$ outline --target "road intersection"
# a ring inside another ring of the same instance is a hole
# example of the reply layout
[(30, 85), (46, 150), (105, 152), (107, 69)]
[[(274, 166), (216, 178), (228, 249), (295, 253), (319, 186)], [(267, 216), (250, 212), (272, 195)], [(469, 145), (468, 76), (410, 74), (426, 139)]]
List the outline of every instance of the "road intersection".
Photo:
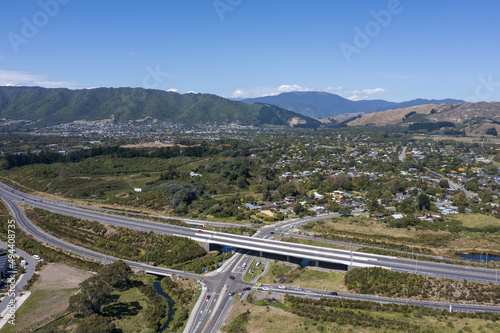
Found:
[[(224, 318), (236, 295), (244, 296), (245, 288), (262, 289), (242, 280), (243, 275), (254, 258), (263, 252), (276, 254), (280, 251), (285, 256), (309, 257), (318, 262), (330, 260), (344, 263), (347, 267), (369, 265), (384, 267), (390, 269), (458, 279), (466, 279), (470, 281), (495, 282), (495, 270), (457, 266), (439, 263), (390, 257), (336, 249), (313, 247), (305, 245), (275, 241), (271, 239), (276, 235), (308, 222), (338, 215), (319, 216), (298, 220), (286, 221), (262, 228), (252, 237), (248, 237), (183, 227), (133, 218), (107, 214), (100, 211), (84, 209), (75, 205), (42, 198), (22, 193), (0, 183), (0, 195), (18, 222), (20, 228), (37, 239), (67, 251), (100, 261), (112, 262), (118, 259), (62, 241), (46, 233), (33, 225), (16, 202), (71, 216), (112, 224), (119, 225), (138, 230), (158, 232), (194, 239), (201, 243), (225, 244), (229, 243), (239, 250), (217, 271), (203, 276), (191, 273), (126, 261), (132, 268), (163, 276), (174, 274), (198, 280), (203, 284), (203, 291), (197, 304), (191, 315), (185, 332), (217, 332), (223, 323)], [(272, 285), (266, 286), (272, 292), (282, 292), (296, 293), (309, 297), (331, 297), (323, 292), (310, 289), (300, 291), (277, 289)], [(489, 307), (453, 304), (454, 310), (465, 311), (487, 311), (500, 312), (498, 307)], [(339, 294), (340, 297), (386, 302), (401, 303), (401, 300), (375, 298), (367, 295)], [(428, 302), (420, 304), (416, 301), (403, 300), (410, 304), (441, 308), (447, 303)]]

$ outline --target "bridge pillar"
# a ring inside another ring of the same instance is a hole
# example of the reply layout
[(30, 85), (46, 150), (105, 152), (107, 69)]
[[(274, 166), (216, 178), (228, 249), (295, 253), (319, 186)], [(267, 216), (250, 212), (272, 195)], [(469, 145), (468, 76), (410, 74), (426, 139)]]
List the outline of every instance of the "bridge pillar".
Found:
[(287, 262), (290, 262), (290, 258), (287, 254)]
[(259, 251), (259, 256), (262, 257), (263, 256), (263, 252), (261, 251)]
[(319, 261), (317, 259), (316, 263), (316, 267), (319, 267)]
[(199, 246), (200, 245), (203, 248), (208, 252), (210, 251), (210, 243), (206, 242), (197, 242)]

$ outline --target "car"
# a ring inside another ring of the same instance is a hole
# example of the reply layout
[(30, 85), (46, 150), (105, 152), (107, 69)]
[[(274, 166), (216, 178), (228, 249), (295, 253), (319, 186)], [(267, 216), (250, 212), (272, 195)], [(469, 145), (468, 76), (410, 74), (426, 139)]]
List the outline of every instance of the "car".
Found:
[(230, 291), (229, 294), (229, 296), (231, 296), (235, 295), (235, 292), (234, 291)]
[(232, 280), (235, 280), (235, 277), (232, 275), (228, 277)]
[(334, 291), (332, 291), (331, 290), (330, 295), (338, 296), (338, 293)]
[(33, 259), (38, 260), (40, 260), (40, 256), (36, 255), (33, 255)]
[(210, 299), (210, 295), (207, 295), (206, 298), (208, 301)]
[(262, 287), (262, 290), (265, 291), (269, 291), (269, 288), (267, 287)]
[(298, 291), (302, 291), (304, 289), (300, 287), (295, 287), (294, 290)]
[(262, 283), (258, 282), (257, 281), (256, 286), (262, 286)]
[(275, 234), (275, 232), (271, 231), (270, 234)]
[(242, 289), (244, 290), (242, 291), (247, 291), (251, 290), (251, 287), (246, 287)]
[(203, 231), (204, 230), (199, 230), (196, 232), (202, 233)]
[(279, 289), (286, 289), (286, 286), (282, 285), (278, 286)]

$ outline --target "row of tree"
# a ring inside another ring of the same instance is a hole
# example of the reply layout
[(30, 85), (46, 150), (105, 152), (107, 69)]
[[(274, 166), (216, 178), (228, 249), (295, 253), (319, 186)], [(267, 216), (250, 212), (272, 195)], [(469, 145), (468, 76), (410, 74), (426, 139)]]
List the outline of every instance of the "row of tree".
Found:
[(167, 147), (155, 149), (145, 149), (125, 148), (117, 146), (101, 146), (88, 149), (81, 149), (64, 154), (48, 151), (43, 151), (39, 153), (15, 154), (8, 154), (4, 156), (4, 168), (7, 169), (35, 164), (72, 163), (77, 163), (89, 158), (99, 156), (111, 156), (115, 158), (134, 158), (138, 157), (157, 158), (163, 158), (165, 159), (182, 156), (191, 157), (202, 157), (217, 154), (221, 151), (215, 148), (211, 148), (204, 145), (193, 146), (181, 148), (176, 146), (172, 147)]

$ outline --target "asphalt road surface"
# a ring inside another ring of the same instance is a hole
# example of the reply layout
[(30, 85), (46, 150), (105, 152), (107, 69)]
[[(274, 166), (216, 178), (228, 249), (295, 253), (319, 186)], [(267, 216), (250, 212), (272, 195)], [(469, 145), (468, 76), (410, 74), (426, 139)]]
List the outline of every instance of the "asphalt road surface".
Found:
[[(15, 247), (16, 254), (25, 259), (27, 263), (25, 267), (25, 272), (16, 285), (14, 292), (14, 295), (8, 295), (4, 297), (0, 303), (0, 314), (6, 309), (8, 305), (11, 300), (16, 298), (26, 285), (28, 280), (34, 275), (36, 263), (32, 256), (21, 250)], [(8, 244), (0, 241), (0, 248), (4, 249), (8, 249)], [(5, 287), (4, 292), (9, 290), (10, 286), (8, 283)], [(11, 271), (12, 274), (15, 274), (15, 271)]]
[[(281, 252), (311, 257), (311, 249), (317, 250), (317, 247), (274, 241), (265, 238), (271, 238), (301, 224), (328, 217), (335, 217), (336, 214), (314, 217), (301, 220), (285, 221), (262, 229), (252, 237), (247, 237), (200, 230), (141, 220), (91, 211), (68, 204), (23, 194), (0, 183), (0, 196), (11, 210), (18, 223), (19, 227), (39, 240), (83, 256), (105, 262), (112, 262), (118, 259), (62, 241), (44, 232), (32, 224), (15, 201), (36, 207), (64, 214), (127, 227), (140, 230), (171, 234), (209, 241), (222, 242), (217, 238), (228, 239), (244, 249), (255, 242), (261, 246), (261, 251), (274, 251), (278, 248)], [(133, 268), (161, 275), (175, 274), (203, 281), (206, 287), (199, 306), (192, 314), (190, 332), (216, 332), (222, 324), (225, 316), (232, 303), (235, 294), (249, 293), (243, 289), (253, 285), (241, 280), (245, 271), (244, 262), (249, 266), (254, 257), (244, 253), (236, 253), (221, 271), (204, 276), (129, 261), (125, 261)], [(317, 258), (327, 258), (352, 263), (377, 263), (376, 265), (396, 270), (400, 270), (438, 276), (445, 274), (453, 278), (473, 280), (494, 280), (496, 271), (413, 260), (325, 248), (321, 248)], [(498, 308), (492, 307), (452, 304), (453, 310), (464, 311), (490, 311), (497, 312)], [(340, 297), (387, 302), (401, 302), (401, 300), (376, 298), (367, 295), (339, 294)], [(402, 300), (411, 304), (442, 308), (451, 305), (448, 303), (426, 302), (417, 304), (410, 300)], [(302, 290), (300, 294), (310, 297), (329, 296), (316, 290)], [(272, 292), (300, 292), (289, 290), (273, 289)]]

